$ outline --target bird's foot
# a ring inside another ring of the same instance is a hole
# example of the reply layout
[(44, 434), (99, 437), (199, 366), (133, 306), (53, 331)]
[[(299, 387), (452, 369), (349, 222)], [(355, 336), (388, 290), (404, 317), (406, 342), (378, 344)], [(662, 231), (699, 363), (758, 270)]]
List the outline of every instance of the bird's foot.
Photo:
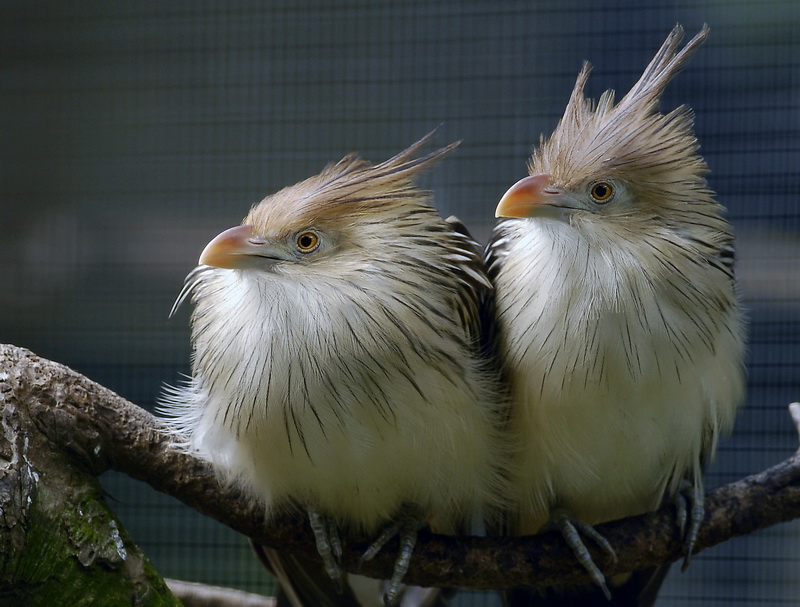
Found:
[(386, 527), (382, 530), (380, 534), (370, 545), (361, 557), (359, 561), (359, 565), (374, 558), (380, 551), (385, 544), (387, 542), (400, 533), (402, 526), (402, 522), (397, 521)]
[(685, 479), (674, 499), (680, 531), (683, 538), (683, 544), (684, 560), (681, 568), (684, 572), (688, 567), (705, 513), (704, 502), (704, 492), (702, 483), (693, 483)]
[(591, 538), (615, 563), (617, 559), (615, 551), (607, 539), (594, 529), (591, 525), (575, 519), (566, 513), (559, 513), (552, 517), (551, 522), (561, 532), (562, 536), (573, 552), (578, 561), (588, 573), (593, 583), (601, 588), (607, 599), (611, 601), (611, 594), (607, 586), (605, 577), (593, 560), (586, 546), (582, 540), (581, 535)]
[(378, 537), (368, 548), (360, 559), (362, 563), (373, 558), (389, 540), (399, 535), (400, 549), (395, 564), (392, 577), (388, 580), (384, 597), (384, 603), (386, 607), (395, 607), (398, 603), (402, 581), (410, 566), (410, 561), (417, 538), (417, 534), (423, 523), (422, 519), (417, 513), (407, 512), (401, 518), (385, 528)]
[(309, 520), (315, 539), (318, 552), (323, 562), (324, 569), (333, 582), (338, 593), (343, 593), (344, 576), (339, 564), (342, 552), (338, 529), (334, 522), (315, 511), (309, 509)]

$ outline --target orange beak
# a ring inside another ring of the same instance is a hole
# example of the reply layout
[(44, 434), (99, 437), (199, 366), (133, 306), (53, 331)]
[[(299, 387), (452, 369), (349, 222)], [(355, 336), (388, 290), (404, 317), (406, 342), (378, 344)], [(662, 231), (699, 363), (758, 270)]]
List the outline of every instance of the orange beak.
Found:
[(495, 217), (503, 217), (520, 218), (533, 216), (542, 205), (555, 203), (554, 199), (560, 192), (554, 189), (548, 191), (552, 183), (551, 175), (544, 173), (523, 178), (510, 187), (502, 197), (496, 209)]
[(226, 230), (215, 237), (206, 246), (199, 257), (199, 264), (230, 269), (242, 267), (250, 256), (257, 255), (258, 247), (263, 246), (264, 241), (254, 236), (253, 227), (249, 225), (241, 225)]

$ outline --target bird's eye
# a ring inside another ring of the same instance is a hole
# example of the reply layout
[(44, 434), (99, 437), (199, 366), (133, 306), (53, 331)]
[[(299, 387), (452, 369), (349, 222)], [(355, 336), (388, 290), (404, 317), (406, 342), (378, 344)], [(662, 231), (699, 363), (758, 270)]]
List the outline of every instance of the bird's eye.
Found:
[(319, 235), (312, 231), (306, 231), (298, 234), (296, 238), (296, 244), (301, 253), (309, 253), (317, 249), (320, 243)]
[(590, 194), (596, 203), (609, 203), (613, 197), (614, 189), (610, 183), (603, 181), (595, 182), (591, 187)]

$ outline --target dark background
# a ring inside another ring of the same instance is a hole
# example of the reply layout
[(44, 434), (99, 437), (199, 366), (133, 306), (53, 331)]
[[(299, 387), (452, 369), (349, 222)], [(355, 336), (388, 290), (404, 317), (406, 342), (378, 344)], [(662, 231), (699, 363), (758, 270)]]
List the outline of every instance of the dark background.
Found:
[[(463, 145), (426, 178), (443, 214), (457, 213), (482, 240), (489, 233), (495, 203), (507, 187), (523, 175), (532, 143), (556, 125), (584, 58), (596, 65), (587, 92), (595, 97), (608, 87), (625, 93), (677, 21), (692, 35), (707, 21), (712, 36), (665, 94), (663, 108), (689, 103), (695, 110), (702, 151), (713, 171), (710, 179), (737, 230), (741, 288), (750, 316), (749, 397), (733, 438), (723, 443), (706, 482), (710, 488), (760, 470), (787, 457), (798, 445), (785, 406), (800, 396), (800, 4), (795, 0), (557, 1), (323, 2), (112, 2), (91, 0), (80, 3), (4, 1), (0, 12), (0, 338), (65, 363), (145, 407), (152, 408), (163, 383), (175, 383), (189, 368), (188, 310), (166, 317), (184, 278), (210, 237), (239, 222), (251, 204), (265, 195), (319, 171), (324, 164), (354, 150), (375, 161), (386, 159), (441, 123), (437, 144), (463, 138)], [(103, 480), (127, 527), (163, 574), (268, 593), (270, 584), (248, 552), (244, 539), (127, 477), (109, 473)], [(787, 605), (800, 603), (800, 523), (778, 526), (702, 553), (683, 576), (675, 570), (667, 580), (659, 605)]]

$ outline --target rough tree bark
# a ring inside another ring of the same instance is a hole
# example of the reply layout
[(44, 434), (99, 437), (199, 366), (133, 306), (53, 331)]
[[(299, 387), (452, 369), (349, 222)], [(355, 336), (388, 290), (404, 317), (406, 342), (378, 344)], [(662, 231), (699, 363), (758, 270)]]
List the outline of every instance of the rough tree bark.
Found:
[[(219, 483), (207, 463), (172, 449), (162, 423), (149, 413), (67, 367), (38, 357), (22, 348), (0, 344), (0, 564), (0, 600), (25, 597), (19, 604), (44, 605), (54, 591), (63, 603), (68, 592), (77, 606), (87, 594), (117, 592), (121, 600), (110, 604), (175, 605), (163, 581), (128, 537), (103, 499), (97, 476), (111, 468), (141, 480), (261, 543), (316, 559), (313, 537), (303, 517), (283, 516), (266, 524), (264, 511)], [(418, 585), (489, 589), (527, 584), (538, 587), (589, 583), (558, 534), (552, 533), (522, 538), (455, 538), (422, 533), (406, 581)], [(768, 470), (711, 491), (706, 497), (706, 517), (696, 544), (698, 552), (737, 536), (800, 517), (800, 452)], [(654, 513), (598, 526), (617, 551), (618, 561), (612, 564), (605, 555), (592, 549), (592, 554), (607, 575), (671, 562), (682, 557), (673, 508), (667, 507)], [(366, 575), (385, 578), (392, 572), (394, 551), (391, 545), (359, 570)], [(359, 557), (369, 543), (369, 538), (354, 538), (344, 546), (343, 564), (347, 570), (357, 571)], [(800, 408), (792, 408), (800, 430)]]
[(51, 379), (47, 363), (42, 364), (26, 351), (2, 346), (0, 350), (0, 514), (0, 605), (50, 606), (55, 605), (179, 605), (159, 575), (129, 537), (113, 512), (106, 504), (97, 477), (96, 459), (79, 451), (86, 448), (102, 450), (101, 442), (74, 441), (71, 434), (93, 433), (89, 426), (62, 425), (61, 420), (70, 407), (70, 389), (56, 381), (51, 388), (41, 385)]

